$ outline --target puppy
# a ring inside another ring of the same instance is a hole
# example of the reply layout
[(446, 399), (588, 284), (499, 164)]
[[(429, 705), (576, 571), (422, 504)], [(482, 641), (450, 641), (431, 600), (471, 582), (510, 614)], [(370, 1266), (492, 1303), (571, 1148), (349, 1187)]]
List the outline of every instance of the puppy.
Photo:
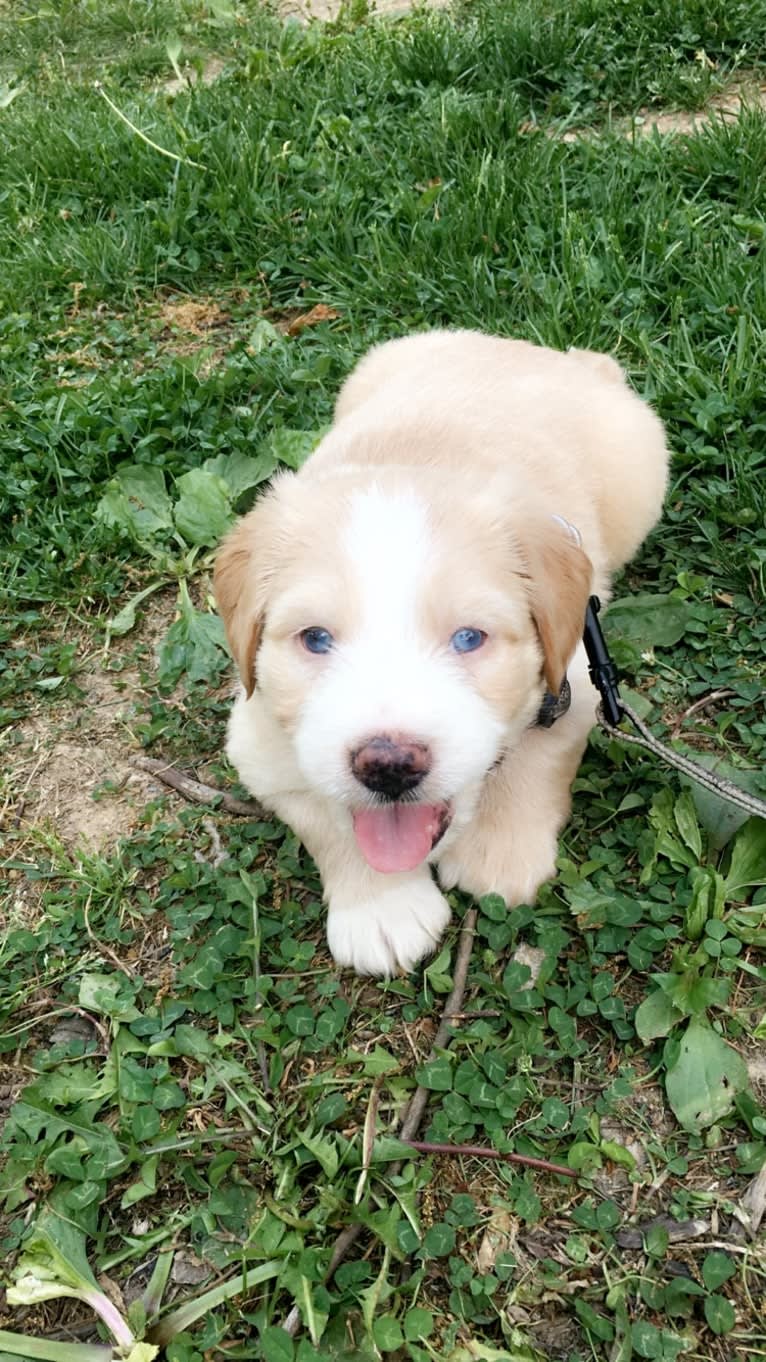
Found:
[[(581, 637), (589, 593), (608, 598), (611, 575), (631, 558), (660, 515), (669, 461), (661, 422), (628, 386), (614, 359), (586, 351), (562, 352), (465, 331), (436, 331), (393, 341), (372, 350), (348, 378), (337, 401), (333, 427), (298, 473), (282, 473), (225, 540), (215, 568), (215, 592), (242, 684), (229, 724), (227, 753), (246, 787), (295, 831), (318, 864), (328, 905), (328, 942), (335, 962), (375, 976), (407, 971), (437, 946), (451, 913), (441, 888), (500, 894), (508, 904), (533, 903), (540, 885), (555, 874), (558, 834), (569, 813), (571, 784), (595, 718), (596, 694), (590, 685)], [(570, 709), (548, 729), (536, 723), (546, 696), (558, 696), (567, 675), (571, 690)]]

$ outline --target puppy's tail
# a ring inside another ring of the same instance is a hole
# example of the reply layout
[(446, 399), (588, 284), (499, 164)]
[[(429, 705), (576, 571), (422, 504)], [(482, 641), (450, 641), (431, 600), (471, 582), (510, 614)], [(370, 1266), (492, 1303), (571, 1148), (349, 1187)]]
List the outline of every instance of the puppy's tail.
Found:
[(626, 380), (624, 372), (615, 359), (608, 355), (583, 349), (572, 348), (566, 353), (578, 362), (584, 365), (608, 382), (625, 384)]

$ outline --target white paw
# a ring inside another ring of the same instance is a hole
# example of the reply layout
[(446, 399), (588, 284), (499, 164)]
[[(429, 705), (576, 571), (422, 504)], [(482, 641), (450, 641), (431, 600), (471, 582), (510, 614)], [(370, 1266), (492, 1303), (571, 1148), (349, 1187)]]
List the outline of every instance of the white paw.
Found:
[(470, 843), (463, 840), (456, 842), (438, 862), (437, 871), (440, 884), (446, 889), (458, 888), (477, 899), (491, 893), (499, 894), (510, 908), (519, 904), (534, 904), (540, 887), (556, 875), (557, 842), (555, 838), (541, 837), (513, 855), (510, 848), (493, 848), (482, 844), (481, 839), (474, 836)]
[(387, 977), (402, 972), (410, 972), (420, 960), (436, 950), (450, 918), (450, 907), (432, 880), (421, 877), (391, 889), (384, 889), (373, 897), (347, 905), (331, 899), (328, 912), (327, 937), (330, 951), (337, 964), (354, 968), (357, 973)]

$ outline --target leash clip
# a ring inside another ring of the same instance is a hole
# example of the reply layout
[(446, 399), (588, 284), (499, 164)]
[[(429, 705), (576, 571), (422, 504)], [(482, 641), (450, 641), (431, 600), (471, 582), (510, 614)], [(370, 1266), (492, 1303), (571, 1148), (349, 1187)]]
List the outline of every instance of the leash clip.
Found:
[[(598, 597), (591, 596), (586, 610), (583, 640), (589, 664), (590, 679), (600, 694), (602, 703), (597, 710), (597, 720), (607, 733), (618, 737), (621, 741), (636, 745), (651, 752), (655, 757), (678, 770), (690, 780), (742, 809), (749, 815), (766, 819), (766, 801), (744, 790), (659, 741), (631, 706), (620, 698), (618, 686), (618, 672), (610, 656), (597, 618), (600, 607)], [(635, 732), (615, 731), (625, 717), (629, 720)]]
[(604, 716), (611, 727), (618, 727), (626, 713), (618, 688), (619, 676), (617, 669), (610, 656), (597, 615), (601, 607), (599, 599), (595, 595), (590, 597), (586, 609), (583, 639), (589, 665), (589, 677), (601, 696)]

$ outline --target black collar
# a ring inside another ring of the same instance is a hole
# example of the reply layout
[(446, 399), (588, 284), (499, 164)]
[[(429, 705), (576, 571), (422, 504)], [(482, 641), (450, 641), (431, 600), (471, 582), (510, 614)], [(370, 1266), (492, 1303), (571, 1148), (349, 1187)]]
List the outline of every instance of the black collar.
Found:
[(543, 728), (549, 728), (569, 710), (571, 702), (571, 689), (566, 675), (557, 696), (550, 692), (545, 693), (538, 715), (535, 722), (535, 726)]

